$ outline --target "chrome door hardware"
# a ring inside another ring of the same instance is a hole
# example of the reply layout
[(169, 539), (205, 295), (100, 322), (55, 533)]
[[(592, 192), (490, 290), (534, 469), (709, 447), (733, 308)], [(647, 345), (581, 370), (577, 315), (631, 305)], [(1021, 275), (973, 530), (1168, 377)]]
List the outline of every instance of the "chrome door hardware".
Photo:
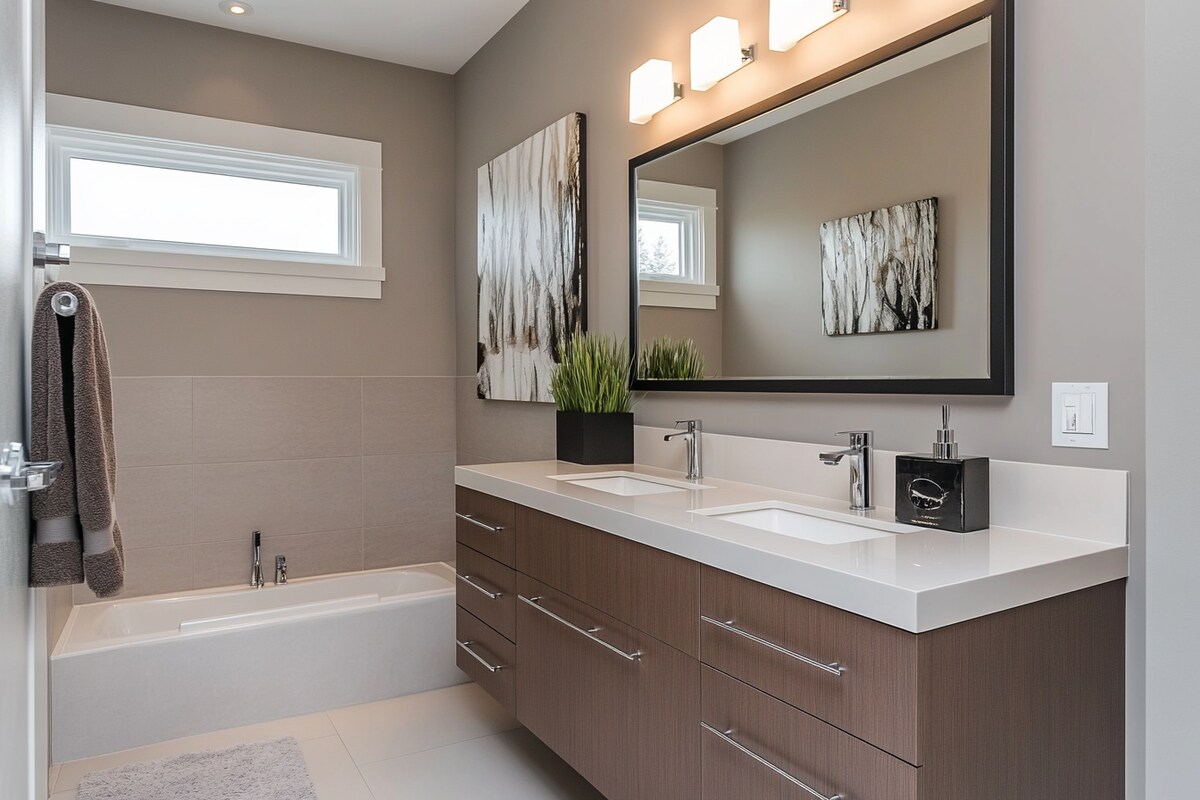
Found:
[(48, 487), (55, 481), (62, 469), (62, 462), (55, 461), (45, 462), (29, 462), (25, 460), (23, 443), (14, 442), (5, 445), (0, 460), (0, 497), (8, 506), (16, 503), (15, 493), (21, 491), (38, 491)]
[(456, 512), (455, 515), (458, 518), (492, 533), (499, 533), (505, 529), (501, 526), (493, 526), (476, 519), (473, 515)]
[(770, 770), (818, 800), (847, 800), (842, 794), (825, 795), (810, 786), (732, 738), (732, 730), (722, 731), (704, 722), (700, 722), (702, 729), (712, 734), (722, 741)]
[(33, 257), (33, 267), (38, 268), (43, 268), (65, 266), (70, 264), (71, 256), (71, 246), (67, 244), (47, 243), (45, 234), (36, 230), (33, 235), (34, 244)]
[(702, 622), (715, 626), (721, 629), (747, 639), (776, 652), (833, 675), (839, 677), (846, 671), (846, 667), (837, 662), (826, 663), (809, 657), (783, 647), (740, 628), (731, 621), (723, 622), (705, 615), (701, 615)]
[(614, 645), (595, 635), (602, 628), (593, 625), (586, 628), (578, 626), (550, 610), (540, 603), (543, 598), (539, 596), (528, 598), (519, 594), (517, 596), (519, 600), (561, 624), (629, 661), (640, 661), (643, 655), (640, 651), (628, 652), (622, 650)]

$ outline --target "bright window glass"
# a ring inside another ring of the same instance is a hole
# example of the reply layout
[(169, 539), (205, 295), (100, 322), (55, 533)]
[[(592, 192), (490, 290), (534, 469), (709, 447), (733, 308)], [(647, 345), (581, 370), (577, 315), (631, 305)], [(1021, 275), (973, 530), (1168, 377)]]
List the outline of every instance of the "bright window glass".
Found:
[(341, 251), (341, 192), (334, 187), (73, 157), (69, 159), (69, 233), (75, 236), (215, 246), (337, 256)]
[(682, 267), (680, 262), (681, 224), (677, 222), (649, 219), (639, 219), (638, 226), (639, 272), (644, 275), (663, 276), (681, 276)]

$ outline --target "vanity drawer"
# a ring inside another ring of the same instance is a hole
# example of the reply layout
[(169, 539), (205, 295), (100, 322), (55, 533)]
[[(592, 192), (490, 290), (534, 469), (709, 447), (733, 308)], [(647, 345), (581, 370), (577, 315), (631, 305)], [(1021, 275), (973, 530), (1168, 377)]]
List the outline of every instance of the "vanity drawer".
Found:
[(918, 664), (916, 635), (706, 566), (702, 571), (701, 600), (701, 660), (706, 663), (913, 764), (922, 765), (918, 748)]
[(515, 528), (515, 505), (509, 501), (461, 487), (456, 487), (456, 525), (457, 541), (507, 566), (513, 566), (513, 559)]
[(456, 665), (491, 695), (509, 712), (515, 714), (515, 687), (514, 666), (516, 662), (516, 648), (514, 644), (460, 606), (456, 610)]
[(844, 732), (720, 672), (704, 666), (702, 676), (703, 800), (813, 800), (815, 796), (832, 797), (836, 795), (854, 800), (917, 800), (918, 769)]
[(515, 640), (515, 573), (512, 569), (460, 543), (456, 547), (457, 603), (511, 641)]
[(697, 563), (617, 536), (521, 506), (517, 510), (516, 569), (548, 585), (565, 592), (633, 627), (652, 636), (693, 657), (699, 656), (698, 625), (700, 568)]

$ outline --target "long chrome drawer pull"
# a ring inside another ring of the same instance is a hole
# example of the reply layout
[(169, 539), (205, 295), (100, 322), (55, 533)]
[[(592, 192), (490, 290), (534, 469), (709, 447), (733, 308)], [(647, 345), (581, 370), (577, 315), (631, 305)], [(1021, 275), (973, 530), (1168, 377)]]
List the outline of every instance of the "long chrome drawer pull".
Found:
[(774, 651), (839, 677), (847, 670), (837, 662), (824, 663), (787, 649), (735, 626), (732, 621), (724, 622), (704, 615), (700, 616), (704, 622), (753, 641)]
[(846, 800), (840, 793), (828, 796), (822, 794), (782, 769), (733, 739), (730, 735), (732, 731), (723, 732), (701, 721), (701, 727), (706, 731), (718, 737), (719, 739), (760, 764), (766, 767), (819, 800)]
[(482, 665), (486, 669), (491, 673), (495, 673), (505, 668), (505, 666), (500, 664), (494, 665), (490, 663), (473, 650), (474, 641), (466, 641), (456, 640), (457, 646), (467, 653)]
[(503, 593), (498, 591), (494, 592), (487, 589), (479, 583), (470, 575), (456, 574), (457, 579), (467, 585), (488, 597), (490, 600), (495, 600), (503, 596)]
[(584, 636), (627, 660), (634, 661), (640, 660), (643, 654), (639, 651), (628, 653), (594, 635), (601, 628), (595, 627), (588, 629), (580, 627), (551, 611), (539, 603), (543, 599), (539, 596), (528, 598), (518, 594), (518, 599), (574, 631)]
[(473, 517), (472, 515), (455, 512), (456, 517), (483, 529), (493, 533), (498, 533), (504, 530), (504, 526), (493, 526), (485, 523)]

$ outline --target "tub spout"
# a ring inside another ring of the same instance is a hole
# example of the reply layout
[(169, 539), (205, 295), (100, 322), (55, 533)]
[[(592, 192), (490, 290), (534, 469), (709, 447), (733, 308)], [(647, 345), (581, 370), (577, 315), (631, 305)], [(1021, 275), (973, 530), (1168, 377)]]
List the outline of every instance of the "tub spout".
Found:
[(287, 585), (287, 568), (286, 557), (282, 555), (278, 555), (275, 560), (275, 585)]

